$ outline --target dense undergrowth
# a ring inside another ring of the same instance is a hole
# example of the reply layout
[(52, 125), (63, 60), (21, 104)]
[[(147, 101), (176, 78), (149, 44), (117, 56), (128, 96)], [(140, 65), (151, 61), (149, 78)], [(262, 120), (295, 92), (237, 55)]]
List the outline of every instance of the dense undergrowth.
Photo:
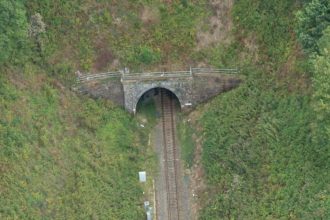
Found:
[(138, 183), (137, 172), (142, 169), (150, 171), (155, 157), (147, 149), (148, 142), (146, 133), (149, 128), (142, 129), (137, 124), (136, 120), (122, 110), (105, 101), (94, 100), (74, 94), (70, 90), (77, 70), (93, 72), (97, 71), (114, 70), (127, 66), (133, 69), (151, 68), (173, 62), (180, 66), (185, 62), (183, 58), (193, 50), (194, 43), (195, 27), (203, 15), (203, 5), (196, 1), (194, 5), (185, 1), (168, 4), (161, 1), (52, 1), (5, 0), (0, 2), (0, 186), (0, 219), (144, 219), (143, 206), (143, 187)]
[[(327, 0), (317, 0), (235, 1), (230, 13), (234, 24), (228, 43), (217, 42), (198, 49), (196, 35), (201, 31), (212, 32), (214, 27), (209, 26), (209, 17), (218, 14), (218, 8), (212, 8), (212, 4), (196, 0), (154, 1), (144, 0), (108, 1), (16, 0), (1, 0), (0, 8), (0, 219), (143, 219), (142, 187), (137, 182), (137, 171), (151, 165), (153, 158), (146, 150), (146, 129), (139, 128), (135, 120), (122, 110), (107, 102), (78, 96), (69, 90), (76, 70), (93, 72), (118, 69), (127, 66), (134, 70), (149, 69), (176, 69), (199, 64), (220, 67), (240, 67), (247, 80), (237, 89), (214, 99), (203, 112), (200, 121), (204, 131), (203, 160), (208, 187), (201, 201), (204, 207), (200, 215), (201, 219), (329, 219), (329, 142), (330, 137), (329, 62), (329, 5)], [(190, 167), (193, 157), (189, 135), (191, 131), (183, 126), (181, 132), (185, 139), (185, 159)], [(155, 113), (146, 111), (146, 118)]]
[(73, 82), (76, 70), (93, 72), (97, 71), (114, 70), (127, 66), (136, 70), (144, 68), (152, 69), (163, 64), (175, 63), (173, 67), (185, 65), (185, 58), (193, 50), (197, 24), (204, 15), (204, 6), (201, 1), (190, 2), (185, 1), (168, 4), (161, 1), (47, 1), (4, 0), (0, 2), (0, 69), (1, 73), (0, 86), (0, 145), (1, 149), (0, 160), (1, 175), (0, 186), (0, 219), (143, 219), (142, 192), (143, 188), (137, 183), (137, 172), (141, 169), (151, 169), (154, 158), (147, 150), (147, 130), (136, 126), (136, 122), (128, 114), (106, 102), (92, 100), (75, 95), (69, 89)]
[[(254, 36), (259, 50), (253, 65), (246, 65), (243, 72), (247, 77), (245, 82), (237, 89), (216, 98), (204, 112), (201, 123), (204, 128), (203, 162), (210, 190), (205, 195), (205, 207), (200, 215), (202, 219), (330, 219), (329, 177), (328, 173), (330, 161), (329, 154), (330, 147), (329, 94), (330, 83), (329, 70), (329, 28), (325, 30), (329, 23), (329, 4), (325, 1), (313, 1), (298, 13), (298, 36), (307, 35), (316, 43), (301, 44), (310, 51), (312, 44), (316, 53), (315, 44), (320, 47), (321, 54), (308, 56), (308, 52), (303, 55), (299, 48), (295, 36), (295, 24), (298, 1), (237, 1), (232, 13), (238, 30), (236, 36), (240, 38)], [(317, 25), (319, 30), (310, 29)], [(310, 85), (309, 78), (315, 83)], [(300, 22), (310, 22), (304, 25)]]
[(248, 80), (237, 90), (224, 95), (212, 103), (212, 107), (206, 111), (203, 117), (203, 124), (205, 128), (203, 159), (207, 178), (212, 187), (212, 199), (203, 212), (202, 219), (314, 219), (326, 219), (329, 215), (329, 178), (328, 174), (329, 164), (329, 140), (321, 135), (318, 128), (314, 124), (316, 120), (315, 113), (310, 105), (311, 97), (298, 93), (282, 94), (275, 88), (262, 89), (265, 84), (261, 84), (254, 78)]
[(123, 111), (106, 102), (78, 97), (63, 87), (58, 81), (50, 79), (43, 74), (35, 74), (30, 68), (23, 74), (10, 71), (9, 75), (0, 75), (0, 167), (1, 171), (0, 192), (0, 219), (139, 219), (143, 218), (143, 211), (141, 207), (142, 188), (138, 185), (137, 172), (145, 167), (145, 162), (147, 155), (142, 144), (143, 133), (137, 133), (137, 123)]
[[(48, 25), (48, 30), (40, 37), (42, 54), (58, 67), (58, 74), (68, 68), (74, 67), (84, 71), (101, 71), (121, 68), (127, 66), (136, 71), (146, 68), (151, 69), (165, 64), (161, 68), (170, 68), (169, 64), (175, 66), (183, 65), (188, 58), (190, 53), (194, 50), (196, 30), (196, 26), (205, 13), (203, 1), (191, 1), (194, 3), (184, 4), (179, 1), (172, 4), (167, 4), (162, 1), (149, 1), (145, 0), (135, 1), (130, 0), (124, 1), (91, 1), (83, 3), (75, 0), (70, 2), (56, 1), (26, 1), (29, 17), (38, 12), (42, 12), (44, 22)], [(60, 38), (60, 43), (56, 41)]]

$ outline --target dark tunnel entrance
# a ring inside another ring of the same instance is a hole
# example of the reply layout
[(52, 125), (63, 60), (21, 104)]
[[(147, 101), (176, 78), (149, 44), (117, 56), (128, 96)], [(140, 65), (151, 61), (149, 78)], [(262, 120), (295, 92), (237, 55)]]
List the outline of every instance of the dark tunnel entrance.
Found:
[(179, 210), (187, 203), (182, 203), (184, 197), (183, 192), (181, 189), (186, 186), (183, 185), (183, 176), (181, 171), (183, 168), (180, 161), (181, 155), (180, 145), (176, 127), (177, 123), (180, 119), (180, 115), (177, 114), (181, 107), (179, 98), (173, 92), (168, 89), (158, 87), (150, 89), (142, 94), (139, 99), (136, 107), (138, 120), (141, 128), (147, 127), (147, 131), (151, 131), (148, 138), (148, 146), (152, 146), (157, 155), (157, 161), (159, 173), (154, 176), (155, 185), (154, 196), (156, 202), (155, 205), (159, 218), (164, 219), (181, 219)]
[(136, 108), (136, 111), (137, 115), (143, 115), (148, 118), (152, 117), (159, 118), (161, 115), (161, 94), (165, 95), (171, 99), (173, 101), (175, 108), (176, 112), (181, 110), (180, 105), (181, 107), (178, 97), (171, 91), (167, 89), (159, 87), (157, 87), (149, 90), (142, 94), (138, 101)]

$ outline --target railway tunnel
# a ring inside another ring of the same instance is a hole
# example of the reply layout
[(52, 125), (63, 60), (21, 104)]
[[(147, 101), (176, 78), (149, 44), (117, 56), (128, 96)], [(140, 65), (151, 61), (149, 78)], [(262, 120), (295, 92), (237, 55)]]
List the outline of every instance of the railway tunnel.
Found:
[(161, 115), (161, 110), (160, 106), (161, 102), (161, 94), (165, 95), (169, 98), (171, 99), (174, 104), (175, 111), (181, 111), (181, 103), (179, 99), (175, 93), (168, 89), (163, 87), (155, 87), (146, 91), (142, 94), (139, 97), (136, 106), (136, 112), (138, 113), (142, 111), (150, 110), (150, 108), (155, 108), (157, 116), (160, 117)]
[(98, 98), (102, 97), (111, 100), (118, 105), (124, 107), (128, 112), (139, 115), (139, 112), (143, 112), (148, 113), (156, 124), (155, 127), (152, 123), (152, 133), (149, 137), (153, 138), (152, 144), (158, 157), (158, 169), (159, 173), (155, 178), (155, 215), (157, 220), (163, 220), (192, 219), (190, 206), (189, 182), (185, 176), (180, 158), (180, 144), (177, 137), (176, 130), (176, 122), (179, 120), (177, 112), (180, 111), (185, 112), (197, 105), (204, 102), (218, 95), (223, 92), (230, 90), (238, 86), (241, 81), (241, 77), (226, 73), (231, 71), (227, 70), (197, 69), (193, 71), (191, 68), (190, 72), (163, 73), (147, 73), (126, 75), (106, 73), (95, 76), (91, 75), (87, 75), (79, 79), (80, 85), (77, 89), (84, 94), (88, 94), (93, 97)]
[(234, 74), (238, 70), (230, 69), (214, 69), (192, 68), (191, 71), (165, 72), (156, 72), (133, 74), (128, 75), (120, 73), (115, 73), (87, 74), (77, 78), (77, 83), (72, 89), (80, 93), (88, 95), (94, 98), (103, 98), (111, 100), (115, 104), (123, 107), (129, 112), (135, 114), (137, 111), (137, 105), (141, 98), (143, 99), (145, 94), (152, 90), (156, 90), (156, 88), (163, 88), (169, 90), (176, 96), (179, 101), (182, 112), (188, 112), (198, 105), (207, 101), (221, 93), (228, 91), (238, 86), (244, 77)]
[(158, 160), (158, 168), (159, 172), (155, 179), (155, 204), (154, 206), (156, 210), (155, 215), (155, 219), (162, 220), (168, 220), (189, 219), (186, 213), (188, 212), (188, 208), (182, 204), (188, 203), (184, 201), (183, 188), (183, 183), (182, 168), (180, 158), (180, 148), (176, 132), (177, 113), (181, 110), (181, 106), (179, 98), (171, 90), (160, 87), (155, 87), (144, 92), (139, 98), (136, 109), (138, 116), (143, 110), (155, 115), (153, 116), (157, 118), (157, 124), (153, 132), (154, 137), (153, 146), (157, 152)]

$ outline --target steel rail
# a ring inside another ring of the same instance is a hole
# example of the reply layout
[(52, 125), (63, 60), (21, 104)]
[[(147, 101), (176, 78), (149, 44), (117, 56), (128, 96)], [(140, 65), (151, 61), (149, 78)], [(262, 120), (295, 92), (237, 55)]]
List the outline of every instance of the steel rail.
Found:
[(177, 160), (176, 156), (177, 152), (176, 146), (174, 125), (173, 102), (170, 97), (167, 96), (164, 91), (161, 91), (162, 118), (163, 125), (164, 147), (165, 170), (165, 174), (167, 194), (167, 202), (168, 206), (167, 208), (169, 219), (174, 220), (178, 220), (179, 218), (178, 184), (177, 169), (178, 169), (176, 160)]

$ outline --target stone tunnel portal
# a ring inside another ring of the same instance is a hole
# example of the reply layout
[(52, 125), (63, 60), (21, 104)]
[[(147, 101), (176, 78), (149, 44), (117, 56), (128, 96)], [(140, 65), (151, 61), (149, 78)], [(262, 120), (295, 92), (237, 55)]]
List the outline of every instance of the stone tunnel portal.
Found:
[(223, 70), (219, 69), (204, 69), (202, 68), (188, 74), (184, 71), (174, 72), (159, 75), (159, 73), (149, 73), (125, 75), (114, 73), (91, 74), (78, 78), (79, 87), (73, 88), (84, 94), (88, 94), (93, 97), (98, 98), (102, 97), (103, 98), (109, 99), (118, 105), (123, 107), (130, 113), (135, 114), (138, 107), (137, 105), (141, 98), (143, 99), (145, 93), (151, 90), (156, 90), (156, 88), (162, 88), (171, 91), (177, 98), (182, 111), (187, 112), (196, 106), (223, 92), (225, 92), (238, 86), (242, 82), (242, 77), (232, 74), (232, 70), (228, 69)]
[(193, 82), (192, 77), (188, 78), (177, 78), (150, 80), (136, 81), (138, 80), (129, 80), (123, 81), (124, 96), (125, 106), (126, 110), (134, 114), (136, 113), (137, 104), (140, 99), (144, 94), (150, 90), (157, 88), (162, 88), (168, 90), (174, 94), (179, 101), (182, 110), (187, 107), (191, 105), (191, 101), (192, 97), (191, 98), (192, 82)]
[(160, 93), (163, 92), (169, 97), (174, 100), (175, 100), (176, 109), (179, 110), (181, 109), (181, 103), (179, 99), (174, 92), (166, 88), (160, 87), (156, 87), (146, 91), (141, 95), (139, 96), (138, 101), (136, 105), (136, 112), (138, 112), (143, 109), (143, 105), (145, 108), (146, 106), (155, 104), (156, 102), (160, 102)]

